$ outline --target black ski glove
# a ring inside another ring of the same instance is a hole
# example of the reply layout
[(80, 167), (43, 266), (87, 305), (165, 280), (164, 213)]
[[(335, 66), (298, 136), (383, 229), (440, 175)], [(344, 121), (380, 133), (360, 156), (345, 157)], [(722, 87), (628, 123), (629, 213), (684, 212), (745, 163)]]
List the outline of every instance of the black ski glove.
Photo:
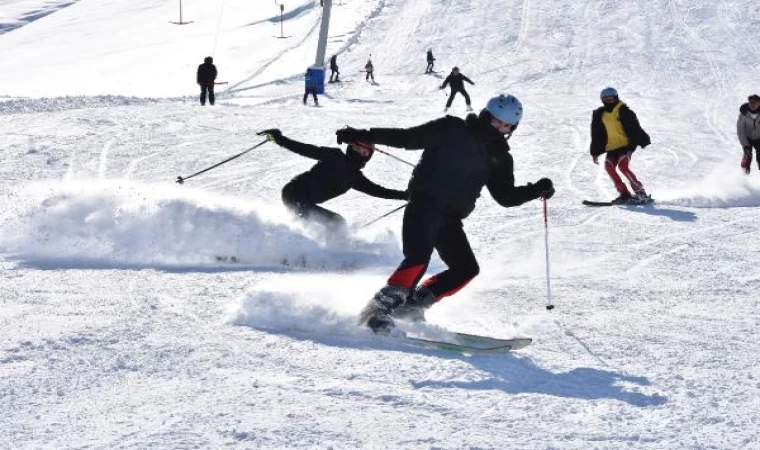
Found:
[(337, 143), (340, 144), (346, 143), (349, 144), (353, 144), (357, 142), (361, 142), (367, 144), (372, 144), (372, 134), (369, 130), (363, 129), (356, 129), (348, 126), (344, 128), (336, 131)]
[(549, 178), (543, 178), (535, 183), (534, 187), (536, 195), (536, 198), (540, 198), (549, 199), (554, 195), (555, 191), (553, 183)]
[(257, 133), (257, 135), (261, 136), (265, 136), (268, 141), (276, 142), (282, 135), (281, 131), (276, 128), (272, 128), (274, 129), (267, 129)]

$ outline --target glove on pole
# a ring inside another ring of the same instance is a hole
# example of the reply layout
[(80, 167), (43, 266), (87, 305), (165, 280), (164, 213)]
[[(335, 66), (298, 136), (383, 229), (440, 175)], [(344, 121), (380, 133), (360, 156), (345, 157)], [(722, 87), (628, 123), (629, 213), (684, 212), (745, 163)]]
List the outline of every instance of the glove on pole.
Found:
[(180, 184), (183, 184), (185, 180), (189, 179), (208, 171), (217, 167), (223, 164), (239, 157), (261, 146), (270, 141), (267, 139), (262, 142), (238, 154), (223, 161), (205, 169), (191, 175), (184, 177), (178, 176), (176, 182)]

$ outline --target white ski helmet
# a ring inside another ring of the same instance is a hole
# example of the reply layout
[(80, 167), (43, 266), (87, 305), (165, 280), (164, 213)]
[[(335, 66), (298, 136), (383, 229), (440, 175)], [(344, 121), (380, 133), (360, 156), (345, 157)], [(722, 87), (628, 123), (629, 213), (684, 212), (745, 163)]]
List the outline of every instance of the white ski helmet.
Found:
[(512, 95), (501, 95), (494, 97), (489, 100), (486, 106), (486, 110), (494, 117), (503, 122), (514, 126), (518, 125), (522, 118), (523, 112), (522, 104), (517, 98)]

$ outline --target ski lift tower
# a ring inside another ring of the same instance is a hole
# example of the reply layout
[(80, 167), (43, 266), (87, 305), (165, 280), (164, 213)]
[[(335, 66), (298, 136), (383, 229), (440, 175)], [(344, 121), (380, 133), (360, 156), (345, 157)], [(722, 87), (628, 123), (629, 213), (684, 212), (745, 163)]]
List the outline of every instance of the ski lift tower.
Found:
[(315, 82), (316, 86), (316, 94), (324, 94), (324, 89), (325, 69), (324, 65), (327, 41), (329, 30), (329, 25), (332, 2), (332, 0), (323, 0), (323, 12), (319, 36), (316, 59), (314, 65), (310, 66), (307, 71), (311, 76), (312, 82)]

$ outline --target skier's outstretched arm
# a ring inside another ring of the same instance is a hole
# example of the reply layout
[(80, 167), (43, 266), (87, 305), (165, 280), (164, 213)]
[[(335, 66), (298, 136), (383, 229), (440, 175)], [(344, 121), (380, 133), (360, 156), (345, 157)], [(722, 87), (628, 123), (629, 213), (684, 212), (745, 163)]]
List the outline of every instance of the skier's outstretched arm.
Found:
[(454, 118), (444, 117), (418, 126), (405, 129), (393, 128), (373, 128), (369, 130), (347, 127), (336, 132), (338, 143), (350, 143), (361, 142), (385, 145), (410, 150), (415, 150), (437, 146), (447, 135), (446, 131), (453, 125), (449, 122)]
[(343, 154), (339, 149), (327, 147), (319, 147), (312, 145), (299, 142), (283, 136), (279, 129), (269, 129), (258, 133), (258, 135), (266, 135), (267, 139), (271, 140), (280, 146), (302, 156), (320, 161), (337, 156), (342, 156)]
[(467, 82), (471, 84), (472, 85), (476, 84), (473, 82), (467, 77), (463, 75), (462, 74), (462, 79)]
[(515, 186), (512, 161), (511, 157), (505, 163), (492, 173), (486, 185), (494, 200), (500, 205), (504, 207), (512, 207), (521, 205), (529, 201), (542, 197), (547, 199), (552, 197), (554, 193), (553, 182), (547, 178), (543, 178), (535, 183), (529, 183), (524, 186)]
[(377, 198), (403, 200), (408, 200), (409, 196), (407, 191), (403, 191), (386, 188), (375, 183), (368, 179), (361, 173), (354, 182), (351, 188)]

